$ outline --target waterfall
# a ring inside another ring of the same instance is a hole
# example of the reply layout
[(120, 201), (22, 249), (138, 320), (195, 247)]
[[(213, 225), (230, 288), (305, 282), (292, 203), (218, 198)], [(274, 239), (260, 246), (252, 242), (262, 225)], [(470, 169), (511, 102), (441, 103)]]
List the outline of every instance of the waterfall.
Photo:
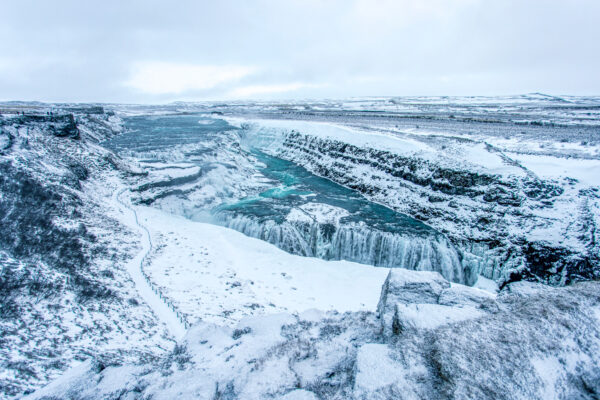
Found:
[(236, 230), (246, 235), (266, 241), (292, 254), (321, 258), (327, 260), (344, 260), (382, 267), (418, 270), (438, 271), (447, 279), (454, 282), (472, 284), (478, 271), (472, 271), (468, 268), (463, 268), (461, 257), (451, 243), (439, 233), (423, 236), (381, 231), (360, 223), (348, 223), (341, 225), (302, 221), (278, 221), (221, 210), (216, 212), (214, 216), (217, 223)]

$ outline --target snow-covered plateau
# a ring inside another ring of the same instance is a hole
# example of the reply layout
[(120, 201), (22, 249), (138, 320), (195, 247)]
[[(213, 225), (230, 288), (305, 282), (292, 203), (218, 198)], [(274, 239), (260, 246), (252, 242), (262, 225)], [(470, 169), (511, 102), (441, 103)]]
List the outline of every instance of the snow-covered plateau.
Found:
[(336, 101), (179, 103), (157, 106), (78, 104), (2, 103), (0, 109), (0, 397), (48, 399), (600, 399), (600, 237), (600, 97), (529, 95), (504, 97), (445, 97), (361, 98)]

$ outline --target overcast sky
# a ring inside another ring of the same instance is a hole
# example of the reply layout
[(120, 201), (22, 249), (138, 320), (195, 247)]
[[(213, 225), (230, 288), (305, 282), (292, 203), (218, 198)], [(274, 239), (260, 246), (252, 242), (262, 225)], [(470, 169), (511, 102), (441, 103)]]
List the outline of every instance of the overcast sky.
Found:
[(387, 95), (483, 95), (528, 93), (537, 91), (555, 94), (600, 94), (600, 0), (335, 0), (103, 1), (51, 1), (3, 0), (0, 6), (0, 100), (21, 100), (162, 103), (177, 100), (323, 98)]

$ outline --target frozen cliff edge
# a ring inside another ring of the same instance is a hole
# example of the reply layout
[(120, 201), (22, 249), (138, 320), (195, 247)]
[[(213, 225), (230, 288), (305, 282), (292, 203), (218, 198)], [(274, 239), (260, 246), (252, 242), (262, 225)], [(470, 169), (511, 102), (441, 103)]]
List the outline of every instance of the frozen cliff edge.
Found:
[(280, 314), (244, 319), (234, 329), (199, 322), (172, 353), (155, 362), (135, 365), (122, 365), (117, 361), (106, 358), (83, 364), (34, 394), (28, 399), (70, 398), (74, 399), (113, 398), (194, 399), (198, 398), (243, 399), (385, 399), (464, 398), (497, 399), (594, 398), (600, 394), (600, 293), (597, 282), (579, 282), (566, 287), (552, 287), (526, 282), (511, 283), (498, 295), (444, 280), (438, 273), (392, 269), (383, 287), (377, 312), (328, 313), (312, 310), (297, 314)]
[(258, 238), (273, 244), (289, 253), (329, 260), (343, 260), (386, 268), (395, 268), (399, 266), (412, 270), (438, 271), (447, 279), (453, 282), (474, 285), (478, 278), (478, 269), (464, 268), (454, 247), (444, 236), (439, 234), (421, 235), (405, 233), (392, 233), (370, 228), (364, 224), (347, 224), (343, 226), (335, 223), (321, 223), (317, 221), (300, 221), (288, 220), (278, 223), (272, 220), (262, 221), (240, 215), (216, 214), (217, 221), (248, 236)]
[(327, 123), (272, 120), (243, 120), (230, 118), (230, 122), (242, 127), (242, 142), (246, 145), (301, 165), (311, 172), (358, 191), (371, 200), (384, 204), (398, 211), (425, 222), (448, 237), (459, 251), (464, 269), (504, 283), (524, 279), (554, 284), (563, 284), (579, 280), (599, 279), (600, 275), (600, 239), (597, 227), (600, 222), (600, 197), (598, 183), (581, 182), (568, 176), (557, 176), (553, 179), (543, 179), (514, 159), (510, 158), (499, 149), (484, 142), (461, 138), (406, 135), (354, 129)]

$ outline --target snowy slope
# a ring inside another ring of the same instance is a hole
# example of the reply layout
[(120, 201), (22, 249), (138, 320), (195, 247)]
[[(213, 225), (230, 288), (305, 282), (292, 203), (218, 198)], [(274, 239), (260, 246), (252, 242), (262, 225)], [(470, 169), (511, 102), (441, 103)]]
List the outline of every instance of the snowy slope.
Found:
[[(110, 199), (114, 191), (122, 189), (121, 174), (127, 171), (124, 164), (96, 142), (121, 132), (117, 121), (112, 116), (81, 113), (74, 118), (39, 115), (20, 117), (0, 117), (0, 136), (10, 138), (0, 152), (0, 299), (0, 397), (18, 396), (44, 385), (70, 367), (88, 359), (102, 355), (108, 359), (127, 360), (153, 358), (173, 347), (174, 340), (139, 295), (125, 265), (142, 249), (136, 231), (120, 221), (121, 215)], [(60, 136), (66, 131), (71, 136)]]
[(156, 249), (144, 264), (144, 270), (165, 296), (193, 323), (200, 320), (221, 324), (234, 325), (241, 319), (249, 315), (279, 312), (299, 312), (313, 308), (324, 310), (353, 311), (372, 309), (377, 303), (379, 289), (388, 270), (344, 261), (328, 261), (289, 254), (266, 242), (246, 236), (228, 228), (193, 221), (148, 207), (138, 206), (135, 209), (142, 223), (148, 227)]
[(500, 296), (445, 281), (438, 273), (398, 270), (391, 272), (382, 290), (378, 312), (325, 313), (314, 310), (296, 314), (274, 314), (243, 319), (234, 327), (224, 327), (205, 322), (198, 323), (172, 353), (154, 364), (120, 365), (99, 370), (96, 365), (83, 365), (28, 398), (35, 399), (52, 397), (85, 399), (114, 397), (167, 399), (226, 398), (262, 399), (460, 399), (464, 398), (507, 399), (592, 398), (600, 389), (600, 375), (596, 365), (600, 360), (600, 345), (597, 314), (598, 300), (598, 284), (589, 282), (576, 284), (568, 288), (550, 288), (537, 284), (514, 283)]

